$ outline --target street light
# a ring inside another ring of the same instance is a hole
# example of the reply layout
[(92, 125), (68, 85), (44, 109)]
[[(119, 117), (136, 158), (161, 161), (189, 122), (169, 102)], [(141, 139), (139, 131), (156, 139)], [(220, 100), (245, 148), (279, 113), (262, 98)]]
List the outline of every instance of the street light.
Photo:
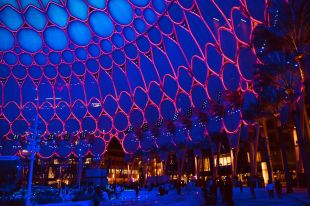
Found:
[(33, 172), (35, 156), (35, 153), (39, 152), (40, 148), (41, 137), (38, 134), (38, 130), (40, 123), (39, 119), (38, 118), (38, 114), (36, 114), (33, 125), (31, 127), (28, 135), (27, 136), (27, 150), (29, 154), (30, 152), (30, 168), (28, 182), (27, 197), (26, 202), (26, 206), (31, 206), (31, 192), (32, 186)]

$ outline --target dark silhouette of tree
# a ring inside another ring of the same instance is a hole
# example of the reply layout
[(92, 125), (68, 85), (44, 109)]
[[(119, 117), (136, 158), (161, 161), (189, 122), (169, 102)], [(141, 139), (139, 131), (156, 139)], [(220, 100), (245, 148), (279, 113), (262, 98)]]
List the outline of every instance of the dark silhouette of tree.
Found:
[(309, 67), (306, 62), (309, 58), (310, 44), (310, 1), (306, 0), (270, 0), (267, 16), (267, 21), (263, 25), (259, 25), (253, 30), (252, 42), (258, 58), (260, 62), (256, 66), (254, 85), (255, 90), (259, 96), (259, 103), (264, 110), (275, 114), (276, 118), (283, 107), (288, 106), (290, 115), (293, 117), (296, 128), (307, 184), (309, 197), (310, 195), (310, 166), (308, 156), (309, 151), (307, 137), (309, 134), (309, 130), (308, 119), (306, 108), (305, 93), (305, 85), (309, 80)]

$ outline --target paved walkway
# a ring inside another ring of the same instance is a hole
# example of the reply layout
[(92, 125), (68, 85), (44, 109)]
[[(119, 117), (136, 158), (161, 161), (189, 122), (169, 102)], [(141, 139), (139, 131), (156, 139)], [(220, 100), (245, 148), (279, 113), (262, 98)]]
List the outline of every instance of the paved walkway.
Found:
[[(234, 196), (235, 205), (238, 206), (267, 206), (276, 205), (297, 206), (305, 206), (309, 205), (310, 206), (310, 199), (308, 198), (307, 197), (306, 192), (302, 190), (303, 191), (297, 190), (295, 193), (287, 195), (284, 191), (281, 199), (276, 196), (272, 199), (268, 198), (268, 193), (263, 189), (256, 189), (255, 191), (256, 195), (256, 199), (255, 200), (251, 198), (251, 196), (250, 192), (248, 188), (244, 188), (244, 192), (240, 192), (240, 190), (236, 189), (234, 191), (233, 198)], [(217, 204), (220, 205), (222, 204)]]
[[(183, 187), (182, 195), (177, 195), (175, 190), (169, 191), (169, 194), (164, 196), (157, 196), (157, 189), (150, 192), (142, 190), (138, 198), (135, 197), (135, 192), (128, 190), (123, 193), (120, 199), (101, 203), (100, 206), (200, 206), (204, 206), (204, 201), (201, 194), (201, 190), (197, 188), (191, 191), (187, 190)], [(269, 198), (267, 192), (263, 189), (255, 189), (256, 196), (256, 200), (252, 199), (250, 193), (249, 188), (244, 188), (243, 192), (236, 188), (233, 193), (233, 197), (235, 206), (276, 206), (280, 205), (291, 206), (310, 206), (310, 198), (308, 198), (305, 190), (296, 190), (295, 188), (295, 193), (287, 195), (288, 194), (283, 193), (283, 197), (281, 198), (276, 197), (272, 199)], [(92, 202), (81, 202), (77, 203), (66, 203), (63, 205), (70, 206), (92, 206)], [(224, 206), (223, 204), (219, 203), (215, 206)], [(58, 204), (48, 205), (51, 206), (61, 206)], [(222, 199), (219, 196), (218, 199)]]
[[(281, 199), (275, 196), (272, 200), (268, 197), (268, 193), (263, 189), (255, 189), (256, 196), (256, 200), (252, 199), (250, 193), (249, 188), (244, 188), (243, 193), (236, 187), (233, 194), (235, 206), (275, 206), (279, 205), (292, 206), (310, 206), (310, 199), (307, 198), (306, 191), (302, 190), (295, 190), (295, 194), (286, 195), (284, 191)], [(190, 192), (183, 188), (182, 195), (176, 195), (175, 191), (170, 191), (168, 195), (164, 196), (156, 196), (157, 191), (148, 192), (146, 191), (141, 191), (140, 196), (138, 201), (134, 200), (120, 201), (115, 201), (111, 204), (103, 204), (106, 205), (125, 205), (158, 206), (196, 206), (203, 205), (203, 200), (200, 194), (200, 190)], [(217, 206), (221, 206), (224, 204), (218, 203)], [(220, 199), (220, 197), (217, 198)]]

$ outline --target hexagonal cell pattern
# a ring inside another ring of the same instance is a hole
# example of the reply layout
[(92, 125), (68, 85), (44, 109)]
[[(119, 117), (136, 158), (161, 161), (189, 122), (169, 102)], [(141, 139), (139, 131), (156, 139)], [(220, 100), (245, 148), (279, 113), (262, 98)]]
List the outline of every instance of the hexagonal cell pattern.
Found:
[[(45, 0), (23, 1), (18, 4), (13, 1), (0, 1), (0, 135), (2, 148), (8, 148), (0, 154), (15, 154), (18, 141), (12, 140), (12, 135), (25, 136), (37, 112), (42, 125), (41, 132), (44, 137), (51, 135), (63, 137), (86, 134), (95, 136), (94, 143), (102, 146), (93, 147), (89, 150), (82, 150), (86, 143), (79, 141), (73, 151), (64, 139), (55, 146), (49, 146), (43, 142), (41, 156), (47, 158), (55, 154), (65, 157), (81, 149), (83, 155), (89, 152), (96, 156), (102, 154), (110, 138), (115, 136), (121, 141), (126, 152), (133, 153), (139, 149), (145, 151), (168, 146), (170, 141), (177, 145), (181, 145), (189, 141), (196, 143), (202, 141), (207, 134), (225, 130), (229, 133), (236, 133), (239, 129), (242, 121), (242, 108), (233, 107), (231, 102), (226, 104), (224, 96), (228, 91), (247, 96), (250, 102), (256, 99), (247, 82), (251, 81), (253, 68), (256, 58), (249, 44), (253, 27), (264, 20), (265, 5), (263, 1), (237, 0), (232, 1), (190, 0), (171, 1), (167, 0), (111, 0), (107, 1), (81, 0)], [(192, 123), (191, 127), (180, 120), (187, 115)], [(208, 116), (205, 127), (200, 124), (202, 115)], [(213, 105), (222, 105), (225, 109), (212, 109)], [(198, 117), (199, 121), (191, 117)]]

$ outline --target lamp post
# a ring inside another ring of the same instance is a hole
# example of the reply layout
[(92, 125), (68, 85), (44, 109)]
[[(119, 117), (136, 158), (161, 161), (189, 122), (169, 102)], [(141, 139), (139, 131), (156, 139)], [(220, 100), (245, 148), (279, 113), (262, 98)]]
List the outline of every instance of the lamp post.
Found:
[(79, 156), (78, 159), (78, 188), (80, 191), (81, 187), (81, 182), (83, 167), (83, 157)]
[(36, 114), (33, 126), (30, 129), (30, 133), (32, 133), (32, 135), (28, 135), (27, 138), (27, 149), (29, 153), (30, 151), (30, 168), (29, 172), (28, 185), (26, 201), (26, 206), (31, 206), (31, 194), (32, 186), (33, 172), (35, 157), (35, 153), (39, 151), (41, 138), (38, 134), (38, 124), (39, 126), (38, 114)]
[(78, 187), (80, 190), (81, 186), (81, 181), (82, 177), (83, 169), (84, 160), (83, 160), (85, 156), (88, 151), (89, 147), (88, 145), (88, 141), (86, 138), (86, 132), (88, 131), (83, 131), (83, 132), (81, 135), (80, 139), (79, 139), (75, 142), (74, 149), (76, 154), (78, 158), (77, 167), (78, 172), (77, 181)]

